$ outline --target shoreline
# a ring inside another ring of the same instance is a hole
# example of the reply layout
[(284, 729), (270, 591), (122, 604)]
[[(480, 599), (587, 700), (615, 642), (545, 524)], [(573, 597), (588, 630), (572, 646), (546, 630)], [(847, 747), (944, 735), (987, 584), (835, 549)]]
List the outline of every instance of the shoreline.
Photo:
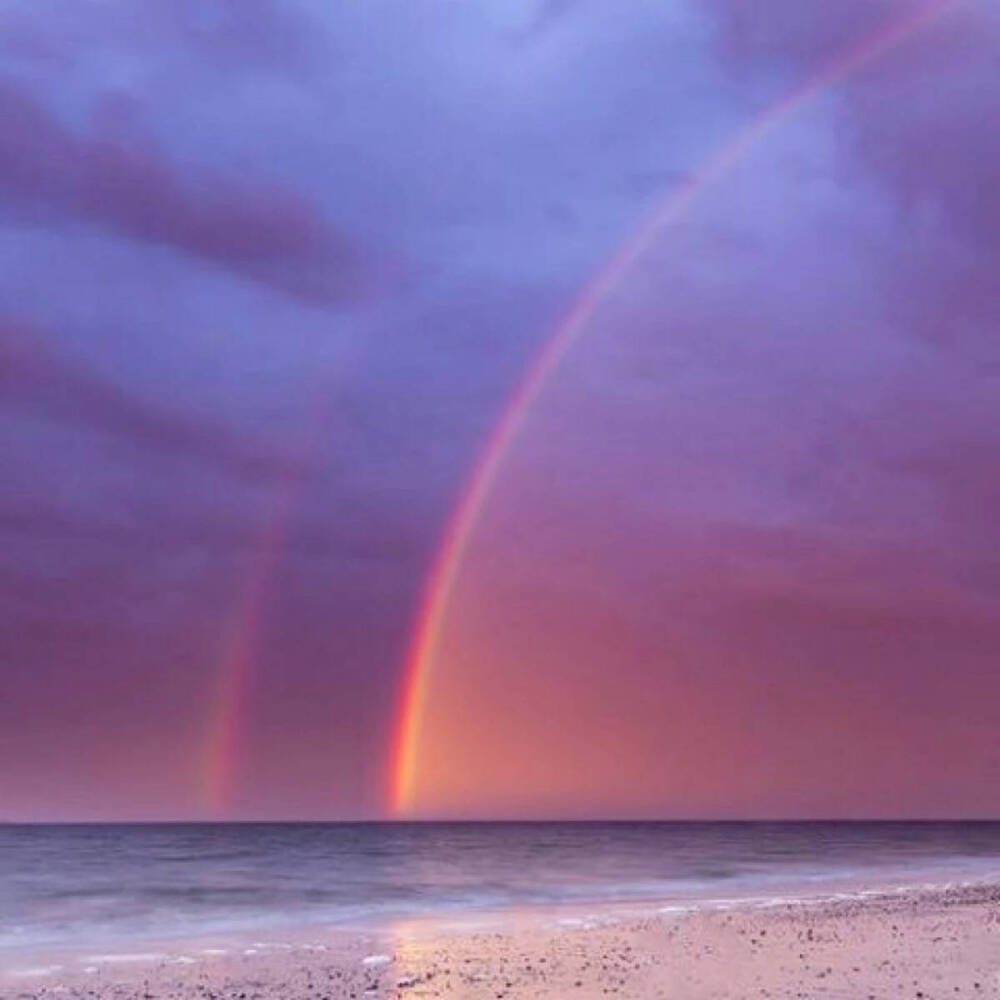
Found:
[[(48, 950), (5, 956), (0, 978), (0, 998), (169, 996), (179, 998), (202, 996), (302, 996), (305, 982), (327, 997), (557, 997), (570, 990), (580, 998), (620, 993), (637, 998), (656, 997), (659, 989), (685, 982), (683, 997), (768, 995), (793, 997), (805, 987), (809, 995), (854, 996), (843, 984), (867, 970), (868, 996), (1000, 995), (1000, 876), (891, 885), (862, 880), (809, 893), (573, 904), (395, 920), (377, 928), (312, 927), (130, 943), (125, 947)], [(878, 984), (901, 963), (915, 970), (913, 991), (893, 992)], [(895, 956), (905, 940), (911, 944), (905, 961)], [(815, 966), (820, 951), (826, 965)]]

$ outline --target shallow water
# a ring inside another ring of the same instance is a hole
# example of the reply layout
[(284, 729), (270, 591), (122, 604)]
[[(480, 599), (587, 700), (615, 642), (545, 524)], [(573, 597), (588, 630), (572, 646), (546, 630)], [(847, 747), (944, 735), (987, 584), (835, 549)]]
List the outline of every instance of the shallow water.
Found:
[(0, 955), (43, 947), (71, 947), (216, 934), (308, 924), (371, 927), (392, 919), (447, 915), (553, 903), (654, 900), (663, 903), (709, 897), (761, 895), (804, 884), (821, 888), (848, 880), (908, 879), (930, 869), (959, 877), (1000, 871), (1000, 823), (603, 823), (429, 824), (256, 824), (0, 826)]

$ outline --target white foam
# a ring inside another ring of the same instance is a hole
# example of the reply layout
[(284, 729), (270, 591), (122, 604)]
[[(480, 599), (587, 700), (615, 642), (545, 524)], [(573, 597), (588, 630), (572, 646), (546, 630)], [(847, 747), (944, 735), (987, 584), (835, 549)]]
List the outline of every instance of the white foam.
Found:
[(9, 975), (18, 978), (35, 978), (48, 976), (54, 974), (63, 968), (59, 965), (54, 966), (36, 967), (10, 971)]
[(367, 967), (377, 967), (386, 965), (391, 962), (391, 957), (384, 954), (374, 954), (364, 957), (362, 960), (362, 964)]
[(196, 960), (193, 958), (185, 955), (181, 955), (171, 960), (173, 964), (184, 965), (188, 965), (195, 964)]
[(809, 905), (812, 900), (799, 897), (774, 897), (759, 901), (754, 904), (755, 908), (762, 909), (766, 909), (787, 906)]
[(228, 950), (223, 948), (201, 948), (201, 954), (213, 956), (218, 956), (228, 954)]
[(99, 955), (88, 956), (86, 961), (101, 964), (113, 964), (151, 962), (164, 960), (168, 957), (161, 953), (111, 953)]

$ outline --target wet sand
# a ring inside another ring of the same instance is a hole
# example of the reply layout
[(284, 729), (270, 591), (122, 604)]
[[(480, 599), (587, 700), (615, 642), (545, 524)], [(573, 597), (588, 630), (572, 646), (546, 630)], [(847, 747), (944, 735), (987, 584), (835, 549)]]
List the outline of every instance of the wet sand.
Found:
[(311, 932), (304, 938), (213, 947), (204, 942), (163, 952), (77, 957), (75, 964), (15, 970), (0, 978), (0, 997), (32, 1000), (43, 998), (219, 1000), (436, 997), (469, 1000), (626, 997), (638, 999), (706, 1000), (720, 998), (924, 998), (1000, 997), (1000, 885), (983, 884), (782, 903), (734, 902), (692, 912), (670, 907), (649, 916), (532, 915), (489, 931), (424, 924), (400, 925), (380, 933)]

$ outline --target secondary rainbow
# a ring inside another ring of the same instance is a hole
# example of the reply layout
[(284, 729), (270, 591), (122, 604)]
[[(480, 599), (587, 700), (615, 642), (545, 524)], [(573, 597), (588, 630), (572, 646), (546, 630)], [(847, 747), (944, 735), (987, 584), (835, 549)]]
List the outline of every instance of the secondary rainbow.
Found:
[(401, 682), (402, 694), (393, 731), (388, 792), (389, 810), (397, 816), (412, 811), (418, 764), (419, 747), (433, 661), (452, 594), (461, 569), (467, 546), (509, 450), (522, 430), (535, 400), (558, 364), (585, 329), (589, 321), (666, 228), (678, 221), (699, 195), (733, 168), (749, 151), (795, 111), (964, 0), (933, 0), (874, 32), (845, 52), (742, 129), (710, 158), (700, 170), (670, 192), (639, 225), (587, 286), (531, 363), (482, 450), (456, 504), (430, 572), (425, 581)]
[(216, 686), (207, 717), (205, 742), (200, 762), (201, 808), (211, 816), (228, 815), (238, 790), (241, 768), (246, 755), (246, 745), (254, 668), (265, 632), (269, 599), (297, 503), (308, 484), (311, 461), (316, 452), (320, 434), (326, 425), (331, 395), (324, 385), (310, 394), (306, 421), (295, 457), (289, 460), (289, 468), (277, 484), (269, 515), (265, 521), (251, 563), (243, 580), (223, 638), (221, 655), (215, 672)]
[(201, 793), (203, 807), (210, 815), (225, 815), (231, 806), (236, 789), (248, 711), (252, 669), (263, 633), (269, 586), (278, 564), (290, 513), (297, 491), (292, 483), (284, 483), (275, 508), (269, 519), (248, 578), (244, 582), (225, 634), (217, 677), (217, 687), (211, 707), (207, 741), (202, 760)]

